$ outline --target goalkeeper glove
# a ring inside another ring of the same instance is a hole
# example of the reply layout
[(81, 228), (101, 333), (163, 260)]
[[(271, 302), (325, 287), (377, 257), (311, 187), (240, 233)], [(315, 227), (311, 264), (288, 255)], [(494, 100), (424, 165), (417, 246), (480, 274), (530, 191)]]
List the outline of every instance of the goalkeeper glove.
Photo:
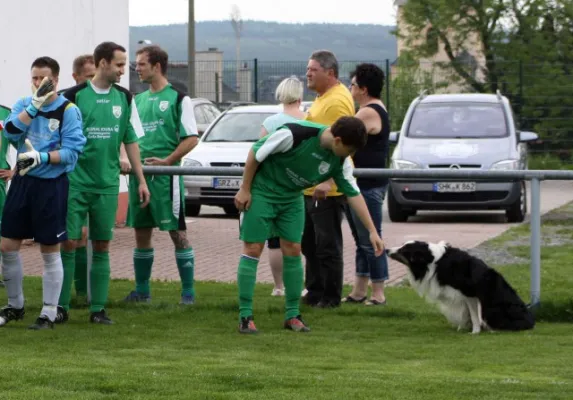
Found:
[(41, 152), (36, 151), (29, 140), (30, 139), (25, 139), (25, 145), (28, 151), (24, 153), (18, 155), (17, 167), (21, 176), (22, 176), (29, 172), (29, 170), (34, 168), (43, 163), (49, 163), (50, 159), (49, 153)]
[(47, 77), (44, 77), (37, 90), (32, 84), (32, 90), (33, 94), (31, 103), (26, 109), (26, 111), (32, 119), (35, 117), (42, 106), (54, 93), (54, 84), (52, 80)]

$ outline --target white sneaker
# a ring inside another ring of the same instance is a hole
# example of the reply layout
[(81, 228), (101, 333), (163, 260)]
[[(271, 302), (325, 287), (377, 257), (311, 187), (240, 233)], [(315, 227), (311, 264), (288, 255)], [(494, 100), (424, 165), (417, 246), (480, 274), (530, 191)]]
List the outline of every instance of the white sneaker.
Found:
[(284, 296), (284, 289), (278, 289), (276, 288), (272, 290), (271, 296), (277, 297)]
[(303, 297), (307, 295), (308, 291), (306, 288), (304, 289), (303, 290), (301, 294), (301, 297)]

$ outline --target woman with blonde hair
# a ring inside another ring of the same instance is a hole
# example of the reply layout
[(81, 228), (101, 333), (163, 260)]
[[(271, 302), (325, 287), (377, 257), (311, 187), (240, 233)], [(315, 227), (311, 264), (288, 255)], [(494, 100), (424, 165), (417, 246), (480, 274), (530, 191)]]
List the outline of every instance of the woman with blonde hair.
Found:
[[(263, 121), (261, 129), (261, 137), (274, 133), (279, 128), (286, 123), (300, 120), (305, 118), (305, 114), (300, 108), (303, 96), (304, 85), (296, 76), (292, 76), (283, 80), (278, 86), (275, 93), (275, 98), (283, 107), (283, 111), (267, 118)], [(280, 247), (280, 240), (278, 237), (268, 238), (269, 262), (274, 282), (274, 288), (271, 294), (273, 296), (284, 296), (284, 287), (282, 274), (283, 270), (283, 256)]]

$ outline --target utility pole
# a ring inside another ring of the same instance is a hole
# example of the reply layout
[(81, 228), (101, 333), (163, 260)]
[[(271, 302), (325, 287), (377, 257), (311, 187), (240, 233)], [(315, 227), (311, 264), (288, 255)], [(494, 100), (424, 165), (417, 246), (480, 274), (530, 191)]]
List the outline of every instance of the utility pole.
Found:
[(241, 86), (240, 81), (241, 77), (240, 52), (240, 42), (243, 24), (240, 11), (237, 5), (233, 4), (230, 16), (232, 25), (235, 33), (236, 39), (236, 89), (239, 94), (239, 99), (242, 99), (241, 92)]
[(195, 28), (194, 5), (194, 0), (188, 0), (188, 93), (189, 97), (194, 98), (195, 96)]

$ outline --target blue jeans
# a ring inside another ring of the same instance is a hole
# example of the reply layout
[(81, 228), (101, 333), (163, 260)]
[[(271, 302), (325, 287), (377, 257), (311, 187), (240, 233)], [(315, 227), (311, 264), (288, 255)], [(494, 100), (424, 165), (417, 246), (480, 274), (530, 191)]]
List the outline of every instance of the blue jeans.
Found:
[[(385, 252), (380, 256), (376, 257), (371, 243), (369, 237), (369, 233), (360, 220), (355, 212), (348, 205), (347, 210), (347, 217), (356, 245), (356, 254), (355, 258), (356, 268), (356, 276), (369, 277), (372, 282), (376, 283), (388, 280), (388, 261)], [(382, 207), (388, 185), (385, 186), (361, 190), (361, 191), (378, 234), (382, 237), (382, 224), (383, 214)]]

